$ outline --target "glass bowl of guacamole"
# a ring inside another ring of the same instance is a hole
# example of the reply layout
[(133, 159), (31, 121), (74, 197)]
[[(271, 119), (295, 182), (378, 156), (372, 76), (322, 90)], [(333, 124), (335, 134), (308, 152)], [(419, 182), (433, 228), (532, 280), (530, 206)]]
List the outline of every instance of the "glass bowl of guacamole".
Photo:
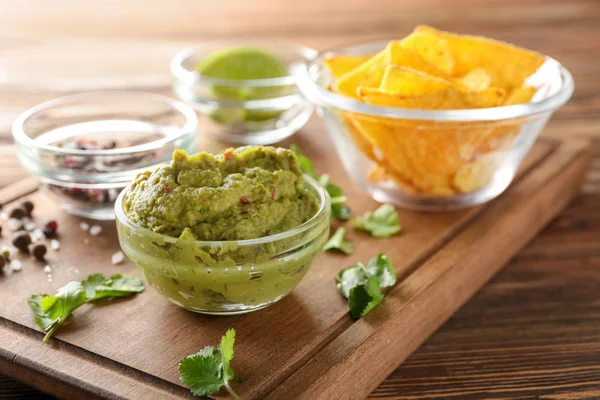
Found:
[(297, 92), (295, 72), (303, 63), (316, 55), (316, 51), (309, 48), (282, 43), (259, 41), (218, 41), (184, 49), (178, 52), (171, 61), (170, 67), (174, 80), (173, 86), (175, 94), (182, 100), (194, 107), (204, 119), (203, 124), (209, 132), (221, 140), (232, 143), (250, 145), (266, 145), (278, 142), (290, 136), (306, 124), (314, 107)]
[(240, 314), (264, 308), (287, 295), (305, 275), (315, 255), (321, 250), (329, 235), (330, 197), (316, 181), (302, 174), (295, 155), (287, 149), (257, 146), (247, 146), (229, 150), (217, 155), (201, 153), (191, 156), (181, 149), (174, 152), (172, 164), (139, 174), (132, 184), (120, 194), (115, 205), (119, 240), (124, 253), (142, 269), (150, 285), (170, 301), (188, 310), (208, 314)]

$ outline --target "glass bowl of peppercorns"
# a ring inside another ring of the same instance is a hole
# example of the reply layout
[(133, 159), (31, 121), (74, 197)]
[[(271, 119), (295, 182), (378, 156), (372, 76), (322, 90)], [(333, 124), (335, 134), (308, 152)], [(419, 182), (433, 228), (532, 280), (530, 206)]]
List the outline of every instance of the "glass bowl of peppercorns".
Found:
[(38, 105), (26, 111), (15, 120), (12, 129), (19, 161), (25, 169), (39, 178), (42, 189), (68, 213), (99, 220), (114, 219), (114, 202), (122, 189), (126, 187), (137, 173), (168, 163), (175, 149), (180, 148), (195, 153), (196, 142), (197, 116), (188, 105), (163, 96), (140, 92), (118, 91), (108, 91), (73, 95), (55, 99)]

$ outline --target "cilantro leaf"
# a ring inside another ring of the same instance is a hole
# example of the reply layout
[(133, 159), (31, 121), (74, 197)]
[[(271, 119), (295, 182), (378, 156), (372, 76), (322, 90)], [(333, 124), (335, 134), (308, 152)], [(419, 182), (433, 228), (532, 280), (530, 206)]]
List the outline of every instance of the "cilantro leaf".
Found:
[(344, 297), (347, 298), (349, 297), (349, 293), (351, 289), (357, 286), (364, 284), (369, 278), (366, 272), (365, 268), (360, 262), (352, 266), (341, 270), (335, 279), (337, 288)]
[(354, 287), (349, 291), (348, 302), (350, 312), (352, 317), (357, 319), (362, 317), (375, 308), (383, 300), (384, 296), (381, 292), (380, 281), (375, 277), (370, 277), (366, 283)]
[(368, 263), (366, 269), (368, 276), (372, 277), (376, 277), (379, 279), (381, 288), (386, 287), (392, 286), (396, 283), (397, 279), (392, 263), (391, 259), (383, 253), (379, 253), (377, 257), (372, 258)]
[(181, 382), (186, 385), (191, 387), (191, 393), (197, 396), (202, 396), (214, 393), (219, 391), (224, 383), (222, 375), (222, 356), (220, 351), (215, 351), (215, 347), (207, 346), (200, 352), (182, 359), (179, 364), (179, 370), (181, 377)]
[(108, 297), (122, 297), (132, 295), (132, 294), (141, 292), (145, 289), (143, 283), (140, 279), (133, 277), (124, 277), (120, 274), (115, 274), (107, 278), (100, 274), (93, 274), (81, 283), (85, 287), (87, 301), (93, 301)]
[(367, 231), (374, 237), (380, 238), (389, 237), (399, 232), (401, 229), (399, 222), (398, 215), (393, 206), (388, 204), (384, 204), (374, 211), (367, 212), (361, 217), (352, 220), (351, 222), (357, 229), (361, 229)]
[(30, 296), (27, 301), (28, 305), (35, 315), (35, 321), (42, 331), (47, 332), (42, 342), (46, 343), (56, 330), (64, 323), (74, 310), (86, 303), (107, 297), (119, 297), (126, 296), (143, 291), (145, 287), (140, 279), (124, 277), (119, 274), (114, 275), (107, 279), (101, 274), (93, 274), (81, 282), (72, 281), (58, 290), (55, 296), (44, 294), (35, 294)]
[(308, 175), (314, 179), (317, 179), (317, 174), (313, 164), (311, 160), (307, 157), (302, 154), (299, 147), (293, 143), (290, 147), (290, 149), (296, 156), (298, 160), (300, 168), (304, 174)]
[(230, 365), (230, 361), (234, 358), (234, 352), (233, 348), (235, 340), (235, 330), (230, 328), (222, 338), (220, 345), (220, 349), (223, 356), (223, 372), (225, 381), (231, 380), (234, 376), (234, 372)]
[(346, 232), (346, 229), (343, 227), (339, 227), (326, 244), (324, 245), (323, 250), (328, 251), (333, 250), (337, 250), (347, 255), (351, 254), (354, 248), (352, 243), (343, 239)]
[(332, 214), (336, 219), (344, 221), (351, 219), (351, 210), (344, 204), (347, 200), (339, 186), (331, 182), (327, 174), (321, 175), (319, 178), (313, 164), (309, 158), (302, 154), (298, 146), (294, 144), (290, 146), (290, 148), (297, 158), (299, 162), (302, 172), (318, 180), (319, 184), (328, 192), (331, 198), (331, 206)]
[(344, 204), (347, 200), (347, 197), (343, 195), (341, 188), (337, 185), (331, 182), (328, 175), (322, 175), (319, 180), (319, 182), (327, 191), (331, 198), (331, 206), (332, 214), (336, 219), (345, 221), (351, 218), (351, 212), (349, 208)]
[(239, 400), (240, 398), (227, 383), (233, 378), (234, 373), (230, 363), (234, 355), (235, 330), (230, 328), (222, 338), (219, 347), (208, 346), (204, 348), (197, 353), (186, 357), (180, 361), (179, 366), (180, 378), (182, 383), (191, 387), (192, 395), (201, 396), (217, 393), (223, 386), (235, 400)]
[(381, 292), (381, 288), (395, 285), (397, 278), (390, 258), (381, 252), (378, 256), (370, 260), (366, 267), (362, 263), (358, 263), (342, 270), (338, 274), (335, 280), (337, 288), (344, 297), (348, 299), (348, 305), (353, 318), (361, 318), (377, 306), (383, 300), (384, 296)]
[(43, 331), (47, 333), (43, 340), (45, 344), (55, 331), (63, 324), (73, 311), (85, 303), (86, 297), (85, 290), (80, 282), (71, 282), (59, 289), (54, 297), (46, 294), (31, 295), (27, 301), (30, 308), (35, 313), (35, 322)]

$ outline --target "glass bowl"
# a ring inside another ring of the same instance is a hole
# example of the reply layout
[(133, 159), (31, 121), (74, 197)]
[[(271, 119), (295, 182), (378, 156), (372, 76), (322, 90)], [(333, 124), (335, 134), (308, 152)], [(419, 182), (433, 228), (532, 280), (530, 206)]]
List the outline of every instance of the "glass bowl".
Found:
[(195, 151), (197, 116), (191, 108), (184, 104), (159, 95), (136, 92), (98, 92), (80, 94), (58, 98), (38, 105), (26, 111), (15, 120), (12, 129), (17, 149), (17, 157), (24, 168), (39, 178), (42, 189), (68, 213), (100, 220), (114, 219), (114, 203), (120, 191), (129, 184), (134, 176), (141, 171), (170, 162), (173, 151), (179, 147), (191, 152)]
[(531, 103), (481, 109), (459, 110), (426, 110), (385, 107), (363, 103), (328, 90), (334, 79), (324, 65), (324, 58), (333, 54), (349, 54), (356, 55), (375, 54), (383, 49), (387, 43), (379, 42), (353, 46), (321, 53), (298, 71), (298, 85), (304, 96), (317, 105), (343, 165), (353, 180), (379, 202), (388, 202), (408, 208), (427, 210), (443, 210), (467, 207), (486, 202), (502, 193), (511, 182), (520, 164), (552, 114), (569, 99), (574, 89), (572, 75), (556, 61), (547, 57), (546, 62), (528, 83), (539, 88)]
[[(205, 116), (207, 131), (221, 140), (232, 143), (250, 145), (266, 145), (278, 142), (292, 135), (307, 123), (314, 106), (297, 93), (295, 72), (304, 62), (316, 56), (316, 51), (309, 48), (282, 43), (261, 41), (220, 41), (206, 43), (179, 51), (171, 61), (170, 67), (174, 80), (173, 88), (178, 97), (195, 108), (201, 115)], [(198, 63), (214, 52), (233, 47), (249, 47), (262, 49), (280, 58), (288, 65), (289, 75), (277, 78), (245, 80), (212, 78), (198, 73), (195, 69)]]
[(120, 244), (125, 254), (140, 267), (150, 285), (171, 302), (188, 310), (206, 314), (241, 314), (261, 309), (283, 298), (299, 283), (306, 273), (315, 255), (320, 252), (329, 235), (330, 211), (330, 198), (324, 189), (314, 180), (306, 176), (305, 186), (317, 199), (319, 207), (315, 215), (308, 221), (288, 231), (256, 239), (233, 241), (205, 241), (185, 240), (157, 233), (134, 224), (127, 216), (124, 209), (124, 198), (129, 188), (122, 191), (115, 204), (117, 228)]

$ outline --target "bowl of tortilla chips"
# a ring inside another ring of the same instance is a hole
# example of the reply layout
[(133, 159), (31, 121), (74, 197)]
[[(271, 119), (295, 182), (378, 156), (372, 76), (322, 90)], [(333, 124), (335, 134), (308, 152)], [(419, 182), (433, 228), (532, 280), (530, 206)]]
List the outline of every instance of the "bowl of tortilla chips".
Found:
[(303, 95), (318, 106), (343, 165), (351, 177), (376, 200), (416, 209), (441, 210), (466, 207), (486, 202), (502, 193), (512, 181), (520, 164), (553, 112), (563, 105), (573, 93), (574, 83), (571, 74), (554, 59), (526, 49), (491, 39), (445, 32), (426, 26), (418, 26), (410, 35), (399, 40), (363, 44), (322, 52), (299, 72), (298, 84)]

